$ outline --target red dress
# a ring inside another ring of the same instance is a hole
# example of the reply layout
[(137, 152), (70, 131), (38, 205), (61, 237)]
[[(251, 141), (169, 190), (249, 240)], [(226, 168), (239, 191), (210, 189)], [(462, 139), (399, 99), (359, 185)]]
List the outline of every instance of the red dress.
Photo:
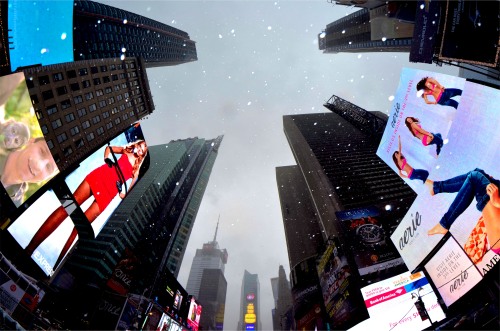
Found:
[[(85, 180), (90, 186), (92, 193), (101, 212), (106, 208), (114, 197), (119, 193), (117, 187), (116, 183), (119, 179), (117, 171), (114, 166), (110, 167), (106, 164), (105, 164), (95, 169), (86, 176)], [(126, 180), (131, 179), (133, 175), (132, 166), (129, 161), (127, 155), (123, 154), (118, 160), (118, 163), (125, 179)]]

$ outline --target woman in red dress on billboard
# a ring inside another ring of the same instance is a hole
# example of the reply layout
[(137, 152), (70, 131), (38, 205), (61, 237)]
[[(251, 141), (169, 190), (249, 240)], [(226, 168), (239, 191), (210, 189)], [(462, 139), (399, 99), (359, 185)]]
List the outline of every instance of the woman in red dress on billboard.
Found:
[[(142, 164), (147, 154), (148, 149), (145, 141), (139, 140), (124, 147), (114, 146), (106, 146), (104, 153), (105, 164), (95, 169), (89, 173), (73, 193), (76, 202), (81, 205), (93, 195), (94, 200), (84, 214), (91, 223), (100, 215), (118, 193), (122, 200), (127, 194), (121, 191), (122, 185), (129, 179), (133, 179), (128, 190), (135, 184), (139, 176), (139, 172)], [(37, 231), (26, 248), (29, 255), (32, 255), (35, 249), (49, 236), (55, 231), (68, 216), (66, 210), (61, 206), (52, 213)], [(77, 232), (74, 227), (56, 262), (54, 268), (58, 265), (69, 249), (76, 237)], [(116, 164), (110, 157), (111, 152), (121, 155)]]

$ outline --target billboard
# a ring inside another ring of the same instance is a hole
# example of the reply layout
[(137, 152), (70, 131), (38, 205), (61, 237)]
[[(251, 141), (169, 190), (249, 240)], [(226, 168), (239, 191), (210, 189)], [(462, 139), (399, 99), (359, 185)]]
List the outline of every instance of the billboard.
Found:
[(140, 261), (138, 257), (127, 247), (124, 252), (120, 260), (115, 267), (112, 274), (109, 278), (106, 284), (109, 289), (119, 294), (123, 295), (127, 294), (135, 279), (139, 278), (140, 268)]
[(20, 67), (35, 65), (37, 64), (46, 65), (73, 61), (73, 1), (8, 1), (8, 26), (9, 50), (11, 65), (11, 71), (15, 71)]
[(165, 271), (162, 276), (161, 284), (163, 282), (163, 288), (158, 292), (153, 294), (156, 296), (155, 300), (158, 304), (162, 306), (163, 310), (176, 321), (186, 321), (188, 312), (188, 307), (185, 303), (188, 297), (188, 294), (184, 288), (180, 284), (177, 280), (169, 271)]
[(412, 62), (431, 63), (434, 55), (434, 48), (436, 41), (436, 37), (440, 23), (442, 7), (440, 1), (430, 1), (418, 0), (415, 18), (415, 25), (411, 45), (409, 60)]
[(403, 264), (403, 261), (394, 248), (387, 240), (386, 230), (389, 231), (393, 224), (389, 224), (389, 220), (382, 216), (378, 208), (372, 206), (370, 207), (360, 208), (336, 212), (337, 218), (350, 245), (351, 251), (361, 276), (373, 273)]
[(191, 328), (193, 331), (197, 331), (199, 326), (200, 319), (202, 311), (202, 306), (198, 303), (194, 297), (191, 297), (190, 302), (190, 304), (187, 319), (187, 323)]
[[(140, 125), (136, 123), (111, 141), (108, 146), (103, 146), (81, 163), (79, 168), (70, 174), (66, 179), (66, 183), (73, 194), (75, 200), (92, 226), (95, 236), (97, 236), (109, 217), (129, 191), (142, 176), (149, 166), (149, 156)], [(67, 206), (63, 206), (51, 189), (46, 192), (27, 209), (8, 229), (10, 233), (47, 275), (51, 276), (54, 271), (76, 242), (78, 235), (70, 216), (76, 208), (75, 204), (72, 200)], [(122, 192), (117, 191), (119, 181)], [(111, 150), (116, 154), (114, 159)]]
[[(431, 327), (431, 322), (437, 322), (444, 319), (445, 315), (432, 288), (422, 272), (412, 274), (408, 272), (371, 284), (361, 289), (362, 295), (371, 318), (357, 327), (361, 329), (386, 330), (422, 330)], [(416, 302), (418, 297), (420, 297), (427, 312), (428, 318), (418, 312)]]
[(23, 203), (39, 189), (59, 171), (44, 138), (33, 108), (23, 72), (0, 77), (0, 172), (2, 197), (0, 201), (0, 213), (5, 217), (9, 205), (18, 207)]
[(495, 67), (498, 65), (500, 47), (498, 44), (500, 37), (500, 18), (498, 14), (500, 11), (500, 1), (486, 1), (472, 0), (450, 1), (448, 0), (446, 4), (443, 33), (439, 53), (439, 59), (443, 59)]
[[(418, 196), (391, 237), (394, 244), (410, 270), (420, 267), (434, 249), (447, 251), (449, 245), (437, 247), (444, 235), (451, 235), (469, 255), (469, 267), (477, 267), (482, 274), (488, 272), (496, 260), (494, 249), (500, 248), (500, 234), (495, 224), (500, 218), (500, 205), (498, 192), (500, 173), (498, 166), (500, 151), (496, 142), (500, 141), (498, 102), (500, 98), (500, 91), (455, 77), (426, 71), (403, 69), (392, 109), (377, 154), (417, 192)], [(460, 278), (460, 270), (456, 269), (452, 277)], [(438, 103), (432, 98), (437, 89)]]

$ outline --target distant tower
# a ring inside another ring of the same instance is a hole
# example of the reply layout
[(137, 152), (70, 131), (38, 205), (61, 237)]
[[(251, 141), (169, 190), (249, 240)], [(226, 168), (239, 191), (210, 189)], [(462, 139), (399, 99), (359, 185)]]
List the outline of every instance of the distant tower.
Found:
[(388, 5), (384, 3), (380, 3), (384, 5), (372, 9), (364, 8), (342, 18), (327, 25), (326, 29), (318, 35), (318, 41), (319, 49), (326, 53), (331, 53), (348, 52), (352, 53), (363, 52), (409, 52), (413, 35), (414, 24), (410, 22), (404, 22), (396, 17), (390, 17)]
[(291, 290), (289, 281), (287, 279), (285, 271), (281, 264), (279, 267), (279, 277), (270, 279), (273, 286), (273, 295), (274, 293), (274, 285), (275, 283), (277, 288), (276, 290), (274, 315), (273, 316), (273, 330), (290, 330), (294, 329), (293, 318), (293, 304)]
[(200, 321), (200, 328), (207, 330), (218, 330), (223, 328), (224, 313), (227, 287), (227, 282), (224, 276), (224, 271), (228, 256), (226, 249), (220, 249), (216, 239), (219, 225), (219, 220), (218, 220), (213, 240), (204, 244), (202, 249), (197, 249), (196, 254), (193, 260), (188, 280), (186, 289), (189, 294), (195, 296), (201, 304), (203, 308), (203, 312)]
[(252, 274), (245, 270), (241, 289), (240, 318), (237, 330), (262, 330), (261, 324), (260, 305), (260, 284), (258, 278), (258, 274)]
[(196, 48), (195, 44), (186, 32), (142, 16), (117, 8), (91, 1), (76, 0), (74, 8), (74, 31), (73, 35), (74, 43), (74, 60), (107, 58), (134, 57), (143, 57), (147, 67), (155, 67), (180, 64), (197, 60)]

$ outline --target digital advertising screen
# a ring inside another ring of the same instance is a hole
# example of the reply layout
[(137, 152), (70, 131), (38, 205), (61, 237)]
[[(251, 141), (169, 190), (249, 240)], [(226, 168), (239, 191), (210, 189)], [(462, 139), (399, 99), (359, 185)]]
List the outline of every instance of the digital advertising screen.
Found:
[[(361, 289), (370, 318), (350, 330), (365, 330), (369, 329), (374, 330), (422, 330), (431, 327), (431, 322), (437, 322), (444, 319), (445, 315), (432, 288), (422, 272), (413, 274), (407, 272), (397, 276), (372, 284)], [(416, 302), (420, 296), (427, 315), (418, 311)]]
[(29, 66), (38, 64), (47, 65), (73, 61), (73, 11), (74, 3), (70, 0), (44, 1), (14, 1), (8, 0), (8, 34), (10, 45), (9, 50), (11, 65), (11, 71), (14, 71), (21, 67)]
[(140, 124), (136, 123), (124, 132), (99, 149), (82, 162), (79, 167), (66, 178), (66, 183), (91, 224), (96, 237), (111, 215), (128, 193), (141, 178), (149, 166), (149, 155)]
[[(492, 249), (499, 248), (500, 234), (495, 222), (500, 221), (500, 199), (498, 193), (500, 170), (498, 163), (500, 151), (496, 142), (500, 141), (498, 101), (500, 97), (500, 91), (459, 78), (431, 72), (408, 69), (403, 69), (392, 109), (377, 154), (414, 189), (418, 196), (390, 238), (410, 271), (419, 267), (448, 232), (466, 252), (469, 257), (469, 266), (475, 265), (483, 274), (490, 270), (492, 260), (498, 258)], [(459, 272), (453, 277), (461, 277)], [(439, 249), (446, 251), (448, 246)]]
[[(62, 205), (60, 201), (52, 190), (48, 190), (38, 199), (9, 226), (7, 230), (25, 251), (43, 271), (48, 276), (52, 276), (56, 267), (56, 262), (62, 260), (66, 254), (61, 254), (64, 247), (74, 228), (74, 224)], [(60, 214), (64, 216), (61, 222), (56, 228), (46, 230), (51, 233), (42, 241), (38, 239), (45, 236), (45, 230), (40, 230), (45, 222), (54, 213)], [(78, 236), (76, 236), (75, 240), (70, 247), (76, 243)]]
[(50, 152), (33, 109), (30, 97), (23, 72), (0, 77), (0, 169), (1, 187), (9, 198), (3, 198), (0, 202), (0, 215), (5, 206), (12, 203), (17, 207), (23, 203), (54, 176), (59, 170)]
[(372, 206), (370, 207), (360, 208), (336, 212), (336, 216), (340, 223), (344, 233), (347, 236), (351, 251), (357, 265), (359, 273), (361, 276), (373, 273), (393, 267), (404, 263), (390, 242), (387, 233), (394, 224), (389, 224), (389, 220), (382, 216), (378, 208)]
[(187, 320), (187, 324), (190, 326), (193, 331), (197, 331), (198, 329), (202, 311), (202, 306), (198, 303), (194, 297), (191, 297)]

